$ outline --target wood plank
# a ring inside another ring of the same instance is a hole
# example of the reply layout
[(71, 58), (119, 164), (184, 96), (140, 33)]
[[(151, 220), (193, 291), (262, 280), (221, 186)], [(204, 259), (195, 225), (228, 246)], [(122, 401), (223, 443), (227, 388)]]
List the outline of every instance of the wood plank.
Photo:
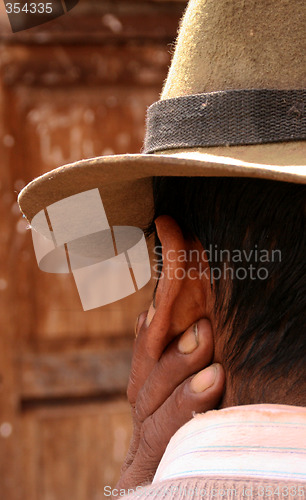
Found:
[(21, 395), (22, 400), (67, 397), (85, 397), (98, 395), (119, 394), (125, 394), (129, 375), (132, 351), (132, 346), (119, 349), (97, 350), (91, 351), (83, 350), (72, 352), (27, 353), (23, 355), (20, 361)]
[(102, 402), (98, 404), (81, 405), (71, 407), (67, 405), (27, 410), (23, 416), (24, 441), (20, 443), (24, 458), (24, 466), (25, 486), (23, 492), (23, 499), (40, 500), (66, 500), (72, 498), (76, 500), (103, 500), (104, 496), (104, 486), (109, 485), (114, 487), (119, 477), (121, 466), (126, 453), (131, 433), (131, 422), (129, 405), (121, 399), (115, 399), (109, 402)]
[[(141, 89), (123, 85), (101, 87), (95, 86), (89, 88), (85, 85), (67, 93), (67, 87), (53, 89), (18, 86), (10, 88), (6, 104), (12, 109), (8, 133), (19, 147), (11, 149), (11, 163), (15, 178), (23, 185), (42, 173), (58, 166), (84, 157), (115, 153), (139, 151), (143, 137), (146, 107), (159, 96), (155, 88), (147, 88)], [(150, 305), (153, 284), (149, 284), (139, 292), (116, 303), (84, 313), (72, 275), (45, 274), (37, 268), (30, 233), (24, 226), (18, 235), (20, 253), (28, 260), (16, 259), (15, 272), (24, 278), (15, 284), (19, 302), (23, 309), (24, 314), (16, 319), (24, 337), (58, 339), (63, 339), (113, 336), (118, 337), (123, 333), (132, 334), (136, 316)]]

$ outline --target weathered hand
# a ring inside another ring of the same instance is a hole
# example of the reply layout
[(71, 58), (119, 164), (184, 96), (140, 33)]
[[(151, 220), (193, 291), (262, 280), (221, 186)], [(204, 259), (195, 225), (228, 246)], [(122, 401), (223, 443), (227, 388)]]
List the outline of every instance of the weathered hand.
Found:
[[(157, 318), (148, 326), (147, 313), (141, 313), (136, 330), (137, 336), (135, 341), (131, 373), (127, 394), (132, 409), (133, 423), (133, 434), (128, 454), (122, 469), (121, 477), (116, 488), (128, 490), (151, 482), (161, 458), (170, 439), (181, 426), (192, 418), (193, 412), (204, 412), (216, 408), (222, 395), (225, 377), (221, 364), (210, 365), (213, 355), (213, 337), (210, 322), (206, 319), (202, 319), (190, 327), (182, 335), (174, 337), (165, 347), (160, 340), (160, 355), (156, 344), (153, 339), (167, 338), (167, 334), (161, 337), (156, 330), (161, 327)], [(152, 317), (152, 305), (148, 315)]]
[(210, 295), (211, 291), (210, 283), (203, 283), (196, 271), (192, 274), (186, 272), (188, 264), (180, 259), (181, 250), (188, 246), (177, 223), (170, 216), (160, 216), (155, 222), (159, 239), (162, 246), (162, 255), (163, 271), (160, 275), (155, 297), (156, 310), (152, 304), (148, 312), (140, 315), (137, 327), (131, 371), (127, 395), (132, 409), (133, 425), (133, 434), (128, 453), (116, 488), (124, 490), (133, 489), (151, 482), (167, 445), (174, 433), (184, 424), (192, 418), (193, 412), (204, 412), (216, 408), (222, 396), (225, 379), (224, 370), (220, 364), (211, 364), (214, 353), (214, 338), (210, 321), (203, 318), (203, 311), (211, 311)]

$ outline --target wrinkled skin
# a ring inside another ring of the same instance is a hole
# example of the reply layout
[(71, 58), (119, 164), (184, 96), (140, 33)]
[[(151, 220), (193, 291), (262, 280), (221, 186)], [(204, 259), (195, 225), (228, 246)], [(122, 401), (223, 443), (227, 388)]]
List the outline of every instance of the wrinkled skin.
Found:
[[(196, 280), (177, 280), (169, 279), (165, 276), (159, 282), (156, 297), (156, 309), (151, 305), (149, 311), (141, 314), (137, 324), (130, 378), (127, 393), (132, 412), (133, 424), (133, 434), (128, 453), (121, 472), (121, 477), (115, 488), (129, 490), (151, 482), (167, 445), (174, 433), (183, 425), (192, 418), (193, 412), (201, 413), (217, 408), (223, 393), (225, 382), (225, 375), (221, 364), (214, 362), (214, 337), (209, 312), (210, 296), (210, 287)], [(173, 256), (175, 251), (186, 245), (179, 228), (171, 217), (163, 216), (157, 220), (156, 226), (163, 248), (163, 264), (175, 267), (178, 263)], [(171, 249), (171, 261), (167, 263), (167, 249)], [(188, 337), (187, 344), (179, 341), (184, 334)]]

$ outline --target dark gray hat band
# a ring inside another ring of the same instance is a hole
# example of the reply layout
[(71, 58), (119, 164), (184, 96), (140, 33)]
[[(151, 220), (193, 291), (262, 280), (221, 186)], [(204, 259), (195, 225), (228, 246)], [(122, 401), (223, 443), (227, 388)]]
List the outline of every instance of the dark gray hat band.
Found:
[(186, 96), (158, 101), (148, 108), (147, 119), (147, 131), (143, 150), (146, 154), (170, 149), (233, 145), (247, 145), (278, 142), (305, 140), (306, 136), (306, 90), (264, 90), (253, 89), (249, 90), (231, 90)]

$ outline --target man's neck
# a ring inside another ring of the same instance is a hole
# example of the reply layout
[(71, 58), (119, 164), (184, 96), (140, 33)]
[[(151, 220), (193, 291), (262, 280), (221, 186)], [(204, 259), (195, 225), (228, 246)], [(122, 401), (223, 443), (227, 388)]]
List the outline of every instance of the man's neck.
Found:
[(234, 389), (231, 385), (227, 384), (225, 392), (219, 406), (220, 409), (236, 406), (262, 404), (266, 404), (285, 405), (306, 407), (306, 399), (305, 390), (301, 390), (297, 388), (291, 392), (281, 390), (281, 381), (279, 384), (279, 391), (274, 391), (272, 386), (269, 391), (261, 391), (258, 389), (259, 385), (258, 383), (256, 391), (256, 384), (250, 384), (247, 391), (240, 390), (238, 391)]

